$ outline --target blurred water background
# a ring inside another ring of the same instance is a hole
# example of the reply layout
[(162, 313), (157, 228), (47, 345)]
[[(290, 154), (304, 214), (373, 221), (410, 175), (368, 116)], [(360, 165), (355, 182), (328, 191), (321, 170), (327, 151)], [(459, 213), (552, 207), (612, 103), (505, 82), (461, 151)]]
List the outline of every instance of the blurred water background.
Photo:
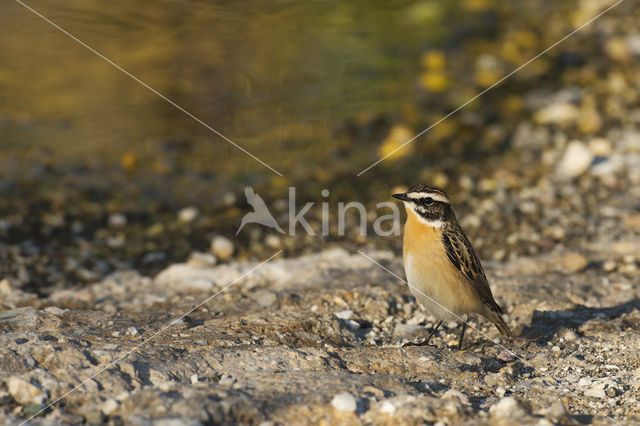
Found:
[[(637, 13), (625, 3), (600, 19), (597, 31), (587, 27), (359, 178), (355, 175), (612, 4), (598, 0), (556, 2), (488, 0), (349, 1), (250, 1), (238, 2), (175, 0), (113, 2), (29, 0), (27, 4), (282, 173), (281, 178), (16, 2), (3, 3), (0, 23), (0, 230), (4, 245), (0, 257), (12, 276), (24, 271), (28, 285), (35, 289), (73, 278), (85, 282), (114, 270), (133, 266), (156, 271), (172, 261), (183, 260), (194, 249), (207, 250), (213, 234), (233, 235), (246, 208), (243, 187), (250, 184), (279, 212), (290, 185), (298, 186), (299, 202), (321, 199), (320, 190), (330, 188), (332, 200), (386, 201), (394, 186), (423, 182), (437, 183), (454, 192), (482, 183), (481, 190), (492, 191), (499, 185), (518, 186), (516, 175), (541, 173), (548, 168), (537, 151), (523, 153), (521, 140), (533, 140), (541, 134), (523, 127), (523, 121), (545, 126), (546, 144), (557, 127), (565, 140), (604, 134), (605, 125), (626, 120), (625, 103), (635, 104), (637, 92), (616, 84), (616, 75), (633, 76), (638, 43), (616, 32), (636, 32)], [(314, 249), (331, 240), (288, 239), (265, 246), (262, 229), (240, 234), (236, 248), (239, 258), (268, 256), (280, 243), (290, 255)], [(550, 122), (539, 111), (557, 99), (571, 103), (570, 123)], [(181, 209), (192, 206), (200, 214), (187, 224), (177, 219)], [(617, 90), (616, 103), (603, 114), (602, 95)], [(464, 213), (464, 197), (457, 198)]]

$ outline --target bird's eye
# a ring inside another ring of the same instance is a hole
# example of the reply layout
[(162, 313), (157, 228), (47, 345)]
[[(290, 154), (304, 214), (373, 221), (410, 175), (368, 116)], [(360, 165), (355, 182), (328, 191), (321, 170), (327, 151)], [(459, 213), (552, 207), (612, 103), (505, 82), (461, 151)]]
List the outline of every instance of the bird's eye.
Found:
[(432, 198), (428, 197), (424, 199), (424, 203), (427, 205), (431, 205), (435, 202), (434, 201)]

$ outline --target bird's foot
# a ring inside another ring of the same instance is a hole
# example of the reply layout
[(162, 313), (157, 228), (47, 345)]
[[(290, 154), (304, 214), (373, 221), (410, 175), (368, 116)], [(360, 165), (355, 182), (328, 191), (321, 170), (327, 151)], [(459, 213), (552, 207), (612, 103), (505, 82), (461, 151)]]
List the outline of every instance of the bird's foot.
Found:
[(412, 346), (426, 346), (437, 347), (437, 345), (429, 343), (429, 340), (424, 340), (420, 342), (408, 342), (403, 344), (402, 347), (402, 348)]

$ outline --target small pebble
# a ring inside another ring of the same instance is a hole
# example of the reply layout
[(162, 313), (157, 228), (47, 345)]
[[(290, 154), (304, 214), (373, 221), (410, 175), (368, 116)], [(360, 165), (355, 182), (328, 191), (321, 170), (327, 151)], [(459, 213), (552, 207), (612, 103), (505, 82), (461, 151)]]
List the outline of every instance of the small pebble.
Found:
[(495, 404), (490, 407), (489, 411), (492, 416), (498, 418), (516, 418), (521, 416), (525, 413), (517, 400), (511, 397), (504, 397), (499, 401)]
[(396, 406), (389, 400), (385, 400), (382, 404), (381, 409), (380, 407), (380, 412), (388, 414), (393, 414), (396, 410)]
[(616, 262), (613, 260), (608, 260), (604, 262), (603, 266), (603, 270), (607, 272), (612, 272), (616, 270), (617, 266)]
[(227, 374), (223, 374), (220, 379), (219, 382), (219, 384), (226, 385), (235, 383), (236, 380), (231, 376)]
[(211, 250), (213, 254), (222, 260), (226, 260), (230, 258), (233, 254), (235, 249), (233, 243), (227, 238), (223, 236), (217, 236), (212, 239), (211, 246)]
[(575, 139), (569, 143), (558, 165), (558, 174), (562, 177), (572, 179), (584, 174), (589, 168), (594, 159), (594, 155), (584, 143)]
[(114, 213), (109, 216), (108, 221), (109, 226), (116, 228), (120, 228), (125, 226), (127, 223), (127, 219), (125, 215), (120, 213)]
[(356, 410), (357, 406), (356, 400), (354, 396), (348, 392), (344, 392), (334, 396), (331, 402), (332, 406), (338, 411), (343, 412), (353, 412)]
[(587, 267), (589, 263), (587, 259), (583, 255), (579, 253), (568, 253), (561, 258), (561, 263), (563, 268), (568, 271), (573, 272), (578, 272), (583, 270)]
[(347, 320), (349, 320), (353, 314), (353, 311), (351, 310), (345, 310), (335, 313), (335, 316), (340, 319)]
[(102, 405), (102, 410), (101, 408), (102, 413), (103, 413), (108, 416), (109, 415), (117, 409), (119, 405), (118, 401), (112, 398), (108, 398)]
[(209, 267), (214, 266), (217, 262), (217, 258), (213, 254), (209, 253), (197, 252), (191, 252), (189, 259), (187, 260), (187, 264), (197, 267)]
[(135, 336), (139, 334), (138, 330), (134, 327), (129, 327), (126, 332), (127, 335)]
[(196, 219), (199, 215), (199, 212), (198, 208), (191, 206), (183, 208), (178, 212), (178, 220), (183, 223), (189, 223)]
[(194, 384), (198, 383), (199, 379), (198, 380), (198, 375), (196, 374), (194, 374), (190, 376), (191, 385), (192, 384)]

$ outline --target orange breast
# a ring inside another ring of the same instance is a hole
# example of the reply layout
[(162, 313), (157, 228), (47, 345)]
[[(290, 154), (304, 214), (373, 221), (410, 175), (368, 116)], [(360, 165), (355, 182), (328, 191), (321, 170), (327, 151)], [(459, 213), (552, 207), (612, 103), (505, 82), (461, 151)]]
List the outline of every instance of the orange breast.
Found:
[(407, 217), (403, 245), (404, 263), (407, 279), (417, 300), (421, 302), (429, 312), (442, 319), (453, 319), (448, 311), (458, 315), (477, 311), (481, 307), (479, 298), (466, 278), (448, 259), (442, 239), (442, 233), (440, 229), (429, 226), (419, 221), (415, 213), (407, 208)]

